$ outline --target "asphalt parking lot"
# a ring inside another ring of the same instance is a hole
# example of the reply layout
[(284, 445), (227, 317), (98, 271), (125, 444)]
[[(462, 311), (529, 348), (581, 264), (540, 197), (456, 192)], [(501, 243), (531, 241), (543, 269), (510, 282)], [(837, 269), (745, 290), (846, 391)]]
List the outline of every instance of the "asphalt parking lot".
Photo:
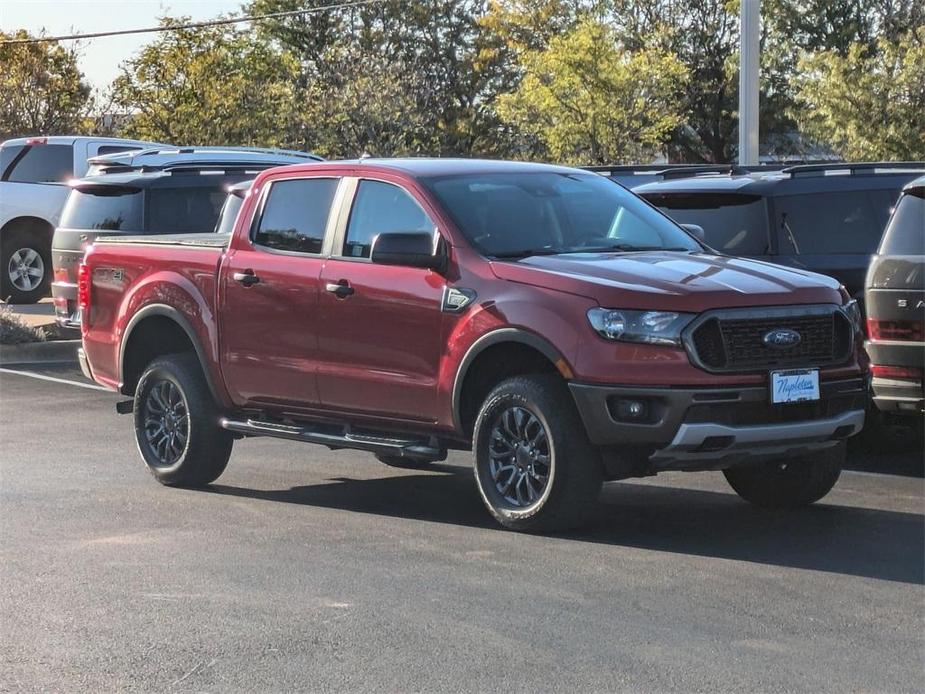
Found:
[[(925, 647), (925, 495), (920, 450), (869, 443), (855, 459), (833, 493), (813, 508), (782, 514), (759, 511), (738, 500), (718, 473), (679, 474), (605, 486), (595, 524), (585, 531), (548, 537), (518, 535), (496, 529), (480, 504), (465, 454), (425, 472), (393, 470), (365, 455), (271, 440), (238, 441), (228, 471), (207, 491), (162, 488), (145, 472), (134, 446), (130, 419), (114, 414), (114, 394), (2, 372), (0, 378), (0, 690), (278, 691), (282, 690), (577, 691), (922, 691)], [(80, 380), (71, 370), (51, 368), (48, 377)]]

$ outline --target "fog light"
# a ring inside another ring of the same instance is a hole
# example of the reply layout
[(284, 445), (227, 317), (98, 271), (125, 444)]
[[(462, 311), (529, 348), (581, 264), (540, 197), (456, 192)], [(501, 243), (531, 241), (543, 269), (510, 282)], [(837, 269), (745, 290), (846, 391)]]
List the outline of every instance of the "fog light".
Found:
[(645, 418), (648, 412), (647, 404), (643, 401), (635, 400), (617, 400), (615, 409), (617, 417), (623, 420), (640, 420)]

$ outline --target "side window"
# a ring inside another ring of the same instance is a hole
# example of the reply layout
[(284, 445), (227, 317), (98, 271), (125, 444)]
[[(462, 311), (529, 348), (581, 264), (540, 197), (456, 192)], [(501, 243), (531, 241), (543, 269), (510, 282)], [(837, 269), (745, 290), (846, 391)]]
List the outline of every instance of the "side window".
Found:
[(118, 145), (102, 145), (98, 147), (96, 156), (104, 155), (122, 152), (137, 151), (142, 148), (138, 146)]
[(781, 254), (869, 254), (875, 251), (881, 238), (885, 221), (884, 210), (878, 209), (876, 197), (872, 191), (855, 191), (851, 192), (821, 193), (779, 197), (775, 200), (779, 245)]
[(217, 180), (214, 185), (209, 187), (155, 188), (148, 191), (146, 203), (148, 223), (147, 228), (149, 233), (157, 234), (164, 233), (202, 233), (214, 231), (226, 194)]
[(253, 235), (253, 242), (259, 245), (278, 250), (315, 254), (321, 253), (326, 225), (332, 202), (339, 180), (332, 178), (311, 178), (278, 181), (272, 183), (257, 227)]
[(366, 258), (370, 257), (372, 241), (380, 234), (403, 232), (424, 232), (433, 233), (436, 227), (418, 203), (403, 189), (393, 184), (369, 180), (360, 180), (349, 219), (344, 246), (343, 255), (349, 257)]
[(20, 149), (7, 163), (7, 156), (4, 152), (4, 169), (2, 173), (2, 180), (11, 182), (32, 183), (63, 182), (73, 176), (73, 150), (71, 145), (27, 145)]

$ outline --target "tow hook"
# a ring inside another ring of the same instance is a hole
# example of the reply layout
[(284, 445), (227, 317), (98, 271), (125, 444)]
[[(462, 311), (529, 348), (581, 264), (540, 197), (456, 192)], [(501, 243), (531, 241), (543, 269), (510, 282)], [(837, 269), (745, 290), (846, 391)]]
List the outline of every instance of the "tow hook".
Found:
[(129, 414), (133, 413), (134, 409), (134, 400), (129, 399), (117, 402), (115, 407), (118, 414)]

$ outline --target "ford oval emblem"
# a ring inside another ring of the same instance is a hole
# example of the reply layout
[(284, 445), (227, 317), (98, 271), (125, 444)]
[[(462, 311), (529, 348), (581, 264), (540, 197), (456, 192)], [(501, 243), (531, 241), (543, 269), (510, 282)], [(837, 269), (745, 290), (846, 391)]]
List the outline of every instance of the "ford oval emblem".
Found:
[(800, 343), (802, 338), (800, 334), (794, 330), (781, 328), (770, 331), (763, 336), (762, 341), (766, 346), (782, 349), (794, 347)]

